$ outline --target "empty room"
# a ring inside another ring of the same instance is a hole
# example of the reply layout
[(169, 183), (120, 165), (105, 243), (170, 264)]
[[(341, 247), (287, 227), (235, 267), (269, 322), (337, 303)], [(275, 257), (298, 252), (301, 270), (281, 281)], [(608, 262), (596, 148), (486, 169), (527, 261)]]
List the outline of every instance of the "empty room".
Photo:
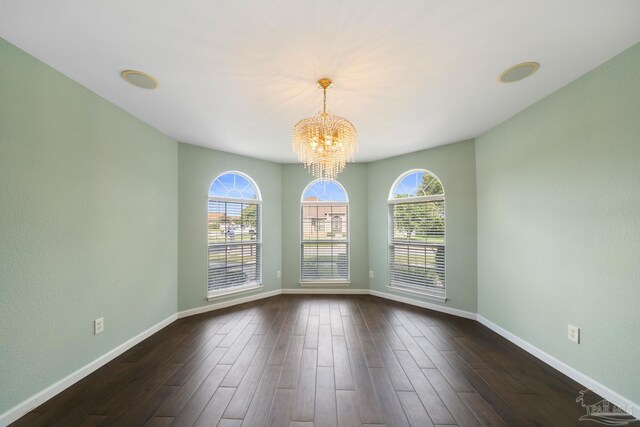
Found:
[(534, 426), (640, 426), (640, 0), (460, 0), (82, 1), (4, 0), (0, 2), (0, 426), (247, 426), (251, 427)]

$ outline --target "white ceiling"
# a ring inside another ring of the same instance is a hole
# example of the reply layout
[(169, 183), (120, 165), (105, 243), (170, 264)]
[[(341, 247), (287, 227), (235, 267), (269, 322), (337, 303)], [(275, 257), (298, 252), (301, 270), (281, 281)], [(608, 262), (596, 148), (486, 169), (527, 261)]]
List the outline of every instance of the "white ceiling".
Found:
[[(329, 109), (353, 122), (359, 132), (360, 148), (356, 161), (370, 161), (475, 137), (629, 47), (640, 41), (640, 0), (391, 0), (251, 0), (130, 0), (95, 1), (79, 0), (0, 0), (0, 36), (14, 44), (178, 141), (280, 162), (295, 162), (291, 147), (291, 128), (299, 119), (314, 114), (321, 106), (321, 92), (314, 84), (318, 78), (328, 76), (336, 82), (328, 94)], [(511, 65), (526, 61), (539, 61), (542, 69), (529, 79), (507, 85), (495, 82), (499, 73)], [(119, 74), (124, 69), (138, 69), (158, 77), (161, 86), (156, 91), (140, 90), (124, 82)]]

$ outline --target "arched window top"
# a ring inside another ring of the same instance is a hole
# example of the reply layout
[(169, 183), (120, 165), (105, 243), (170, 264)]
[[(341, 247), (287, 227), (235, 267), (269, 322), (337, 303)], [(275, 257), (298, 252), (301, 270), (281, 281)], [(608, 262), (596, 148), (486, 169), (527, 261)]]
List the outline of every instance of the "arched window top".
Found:
[(315, 180), (308, 185), (303, 192), (301, 202), (348, 202), (348, 197), (345, 189), (341, 184), (334, 180)]
[(444, 196), (444, 189), (441, 182), (436, 175), (426, 170), (412, 170), (408, 171), (399, 177), (394, 184), (389, 195), (389, 200), (420, 197), (433, 196), (437, 195)]
[(258, 188), (254, 181), (247, 175), (243, 173), (235, 171), (230, 171), (221, 174), (214, 180), (210, 187), (209, 192), (209, 197), (216, 197), (232, 199), (244, 199), (260, 201), (261, 199), (260, 193)]

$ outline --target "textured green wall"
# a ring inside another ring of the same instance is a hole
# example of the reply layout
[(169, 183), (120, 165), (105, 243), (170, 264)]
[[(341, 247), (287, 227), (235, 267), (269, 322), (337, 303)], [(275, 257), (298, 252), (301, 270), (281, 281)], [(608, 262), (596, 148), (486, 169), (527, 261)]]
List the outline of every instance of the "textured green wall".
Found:
[(369, 208), (369, 263), (376, 276), (370, 280), (370, 289), (424, 301), (413, 293), (409, 294), (395, 291), (387, 288), (389, 283), (388, 260), (388, 207), (387, 202), (390, 189), (398, 176), (411, 169), (426, 169), (436, 174), (443, 183), (446, 196), (446, 292), (448, 300), (445, 305), (450, 307), (475, 313), (477, 305), (476, 272), (476, 189), (474, 141), (465, 141), (379, 161), (369, 164), (368, 202)]
[[(0, 40), (0, 414), (176, 312), (177, 250), (177, 144), (140, 121), (8, 43)], [(93, 320), (102, 316), (105, 320), (105, 333), (93, 336)]]
[[(350, 273), (351, 283), (348, 288), (357, 289), (366, 289), (368, 285), (368, 260), (367, 255), (368, 247), (367, 226), (368, 222), (367, 207), (367, 190), (368, 164), (349, 164), (343, 172), (336, 179), (346, 190), (349, 198), (350, 230)], [(282, 166), (282, 210), (283, 277), (282, 284), (283, 288), (300, 288), (300, 202), (302, 193), (305, 188), (315, 178), (299, 164), (290, 164)], [(313, 286), (318, 289), (323, 286)]]
[[(636, 45), (477, 139), (479, 313), (505, 329), (634, 401), (640, 403), (640, 331), (640, 75), (640, 45)], [(567, 339), (568, 323), (581, 327), (582, 343), (578, 346)]]
[[(179, 206), (178, 309), (181, 311), (244, 297), (258, 293), (280, 289), (281, 279), (276, 278), (276, 271), (281, 269), (282, 245), (281, 214), (282, 206), (281, 193), (282, 165), (275, 163), (208, 149), (186, 144), (179, 144)], [(230, 170), (240, 171), (250, 176), (258, 185), (263, 201), (262, 209), (263, 245), (263, 290), (247, 292), (224, 299), (217, 299), (210, 303), (206, 300), (207, 294), (207, 204), (210, 185), (219, 174)]]

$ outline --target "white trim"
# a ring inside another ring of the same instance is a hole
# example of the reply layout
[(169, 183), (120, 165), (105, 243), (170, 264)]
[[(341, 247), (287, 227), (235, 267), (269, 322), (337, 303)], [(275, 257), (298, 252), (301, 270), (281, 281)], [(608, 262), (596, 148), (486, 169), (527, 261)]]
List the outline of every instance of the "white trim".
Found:
[(369, 294), (375, 296), (392, 300), (420, 307), (453, 315), (460, 317), (476, 320), (476, 314), (468, 311), (458, 309), (424, 301), (417, 300), (384, 292), (377, 291), (369, 289)]
[[(630, 414), (639, 419), (640, 419), (640, 404), (634, 402), (628, 399), (597, 381), (542, 350), (492, 322), (481, 315), (477, 315), (477, 321), (545, 363), (569, 377), (575, 381), (588, 388), (614, 404), (618, 405), (622, 409), (630, 409)], [(576, 390), (576, 395), (580, 390)]]
[(337, 287), (341, 287), (350, 286), (351, 282), (350, 280), (337, 280), (335, 281), (307, 281), (299, 282), (300, 287), (319, 287), (326, 286)]
[(101, 356), (27, 399), (0, 415), (0, 425), (7, 425), (15, 421), (30, 411), (58, 394), (131, 348), (175, 321), (177, 317), (176, 313), (172, 315), (133, 337)]
[(208, 195), (209, 201), (213, 202), (217, 201), (237, 203), (261, 205), (262, 204), (262, 200), (256, 199), (248, 199), (238, 198), (219, 196), (214, 196)]
[(445, 194), (439, 195), (421, 196), (402, 198), (391, 199), (386, 202), (389, 204), (397, 204), (412, 203), (416, 203), (432, 201), (445, 201)]
[(209, 292), (207, 298), (208, 301), (212, 301), (227, 297), (228, 296), (240, 293), (248, 292), (260, 289), (264, 289), (262, 283), (256, 282), (244, 285), (235, 287), (222, 291), (217, 291)]
[(283, 288), (282, 291), (283, 294), (361, 294), (365, 295), (369, 294), (369, 289), (340, 288), (333, 288), (329, 289), (317, 288)]
[(178, 312), (177, 317), (178, 319), (211, 311), (236, 305), (277, 295), (281, 293), (280, 289), (277, 290), (259, 293), (240, 298), (236, 298), (231, 300), (190, 309)]
[(305, 205), (309, 206), (320, 205), (320, 206), (325, 205), (332, 205), (347, 206), (351, 203), (350, 202), (334, 201), (322, 201), (319, 200), (315, 201), (305, 201), (301, 202), (301, 205)]

